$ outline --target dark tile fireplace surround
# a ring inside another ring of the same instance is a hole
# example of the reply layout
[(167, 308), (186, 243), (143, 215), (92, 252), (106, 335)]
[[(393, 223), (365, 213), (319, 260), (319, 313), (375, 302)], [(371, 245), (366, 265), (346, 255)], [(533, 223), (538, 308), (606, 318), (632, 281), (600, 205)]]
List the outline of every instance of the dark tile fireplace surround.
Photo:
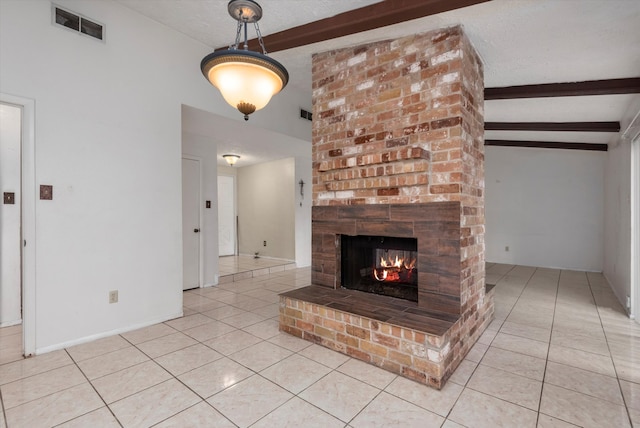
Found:
[(314, 207), (312, 216), (313, 226), (313, 264), (312, 283), (341, 289), (347, 284), (342, 284), (342, 237), (363, 236), (376, 236), (394, 238), (414, 238), (417, 242), (417, 308), (439, 313), (455, 315), (460, 315), (460, 204), (455, 202), (420, 204), (374, 205)]
[[(295, 335), (438, 388), (442, 387), (472, 343), (490, 322), (493, 312), (490, 290), (485, 290), (487, 302), (482, 311), (472, 313), (478, 322), (466, 323), (462, 315), (465, 311), (461, 304), (462, 263), (460, 258), (462, 230), (460, 224), (462, 206), (456, 201), (419, 204), (336, 206), (321, 206), (312, 208), (313, 252), (312, 286), (284, 293), (281, 298), (281, 329)], [(344, 289), (342, 282), (342, 242), (345, 237), (355, 237), (370, 236), (396, 238), (414, 238), (417, 243), (417, 301), (358, 290)], [(464, 353), (458, 352), (462, 346), (467, 348)]]

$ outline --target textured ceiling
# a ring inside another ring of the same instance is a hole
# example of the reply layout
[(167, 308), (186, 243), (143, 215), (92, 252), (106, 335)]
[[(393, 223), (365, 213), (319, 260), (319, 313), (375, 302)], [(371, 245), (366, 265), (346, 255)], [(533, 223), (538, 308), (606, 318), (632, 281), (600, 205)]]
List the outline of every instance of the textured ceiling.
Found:
[[(495, 0), (466, 8), (276, 53), (271, 55), (286, 66), (291, 76), (290, 85), (308, 92), (311, 101), (311, 57), (313, 53), (421, 32), (461, 23), (485, 63), (485, 87), (596, 80), (640, 76), (640, 0)], [(485, 105), (486, 122), (503, 121), (542, 121), (553, 122), (576, 121), (619, 121), (632, 105), (637, 105), (639, 95), (623, 95), (487, 101)], [(235, 24), (226, 11), (227, 0), (116, 0), (120, 3), (208, 45), (212, 48), (229, 45), (235, 36)], [(378, 2), (369, 0), (261, 0), (264, 16), (259, 24), (264, 36), (270, 34)], [(490, 131), (486, 138), (609, 143), (618, 137), (612, 134)], [(292, 155), (274, 150), (264, 157), (256, 156), (256, 162)], [(243, 122), (222, 128), (238, 139), (237, 127), (247, 128)], [(247, 139), (245, 153), (251, 152), (251, 139)], [(190, 126), (198, 127), (195, 120), (189, 120)], [(221, 142), (220, 153), (227, 150)]]

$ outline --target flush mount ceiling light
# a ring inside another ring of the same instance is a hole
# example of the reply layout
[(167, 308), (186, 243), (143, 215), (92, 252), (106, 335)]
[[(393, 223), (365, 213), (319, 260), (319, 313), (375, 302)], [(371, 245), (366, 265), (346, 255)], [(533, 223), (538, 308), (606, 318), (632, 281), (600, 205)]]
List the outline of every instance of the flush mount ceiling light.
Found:
[[(210, 83), (219, 89), (226, 102), (244, 114), (244, 119), (248, 121), (248, 115), (266, 106), (273, 95), (277, 94), (287, 85), (289, 77), (287, 71), (281, 63), (268, 57), (259, 28), (258, 23), (262, 16), (262, 9), (258, 3), (252, 0), (231, 0), (228, 4), (228, 12), (237, 22), (237, 31), (235, 41), (228, 49), (214, 52), (206, 56), (201, 63), (201, 70)], [(253, 22), (261, 49), (262, 53), (248, 50), (247, 33), (247, 25)], [(244, 42), (243, 49), (238, 49), (242, 30), (244, 30)]]
[(231, 154), (226, 154), (222, 156), (226, 161), (229, 166), (233, 166), (239, 159), (240, 157), (239, 155)]

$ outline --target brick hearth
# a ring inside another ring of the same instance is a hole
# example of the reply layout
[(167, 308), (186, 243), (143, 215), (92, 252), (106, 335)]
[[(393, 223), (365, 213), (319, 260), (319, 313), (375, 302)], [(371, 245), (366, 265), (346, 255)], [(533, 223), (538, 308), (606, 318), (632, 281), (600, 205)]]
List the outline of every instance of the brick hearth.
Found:
[[(459, 26), (398, 39), (317, 54), (313, 58), (313, 196), (312, 223), (312, 286), (281, 295), (280, 326), (283, 330), (440, 389), (490, 322), (493, 312), (492, 295), (484, 289), (484, 193), (483, 74), (481, 61)], [(342, 235), (368, 235), (418, 238), (418, 303), (357, 291), (341, 289), (340, 253)]]

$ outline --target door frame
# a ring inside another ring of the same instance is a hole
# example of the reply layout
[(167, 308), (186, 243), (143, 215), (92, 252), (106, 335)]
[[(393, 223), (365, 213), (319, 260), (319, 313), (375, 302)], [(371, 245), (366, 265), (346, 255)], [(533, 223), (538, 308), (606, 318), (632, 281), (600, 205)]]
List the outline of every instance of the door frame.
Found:
[[(203, 223), (204, 209), (202, 204), (203, 198), (203, 167), (202, 169), (203, 162), (202, 158), (191, 155), (182, 154), (181, 159), (186, 159), (196, 161), (198, 162), (198, 174), (199, 178), (198, 187), (198, 202), (199, 200), (198, 209), (199, 216), (198, 223), (198, 228), (201, 230), (198, 234), (198, 246), (199, 250), (198, 261), (198, 275), (199, 281), (198, 288), (203, 288), (204, 284), (204, 248), (203, 231), (202, 227)], [(183, 241), (184, 243), (184, 236)]]
[(36, 294), (36, 181), (35, 154), (35, 100), (3, 93), (0, 92), (0, 102), (17, 106), (21, 108), (21, 228), (22, 249), (21, 253), (22, 269), (21, 275), (23, 350), (24, 356), (30, 356), (36, 354), (36, 314), (35, 310)]
[(634, 139), (630, 141), (631, 147), (631, 183), (630, 190), (631, 198), (630, 202), (631, 208), (631, 245), (630, 288), (631, 302), (630, 317), (640, 323), (640, 222), (640, 132)]

